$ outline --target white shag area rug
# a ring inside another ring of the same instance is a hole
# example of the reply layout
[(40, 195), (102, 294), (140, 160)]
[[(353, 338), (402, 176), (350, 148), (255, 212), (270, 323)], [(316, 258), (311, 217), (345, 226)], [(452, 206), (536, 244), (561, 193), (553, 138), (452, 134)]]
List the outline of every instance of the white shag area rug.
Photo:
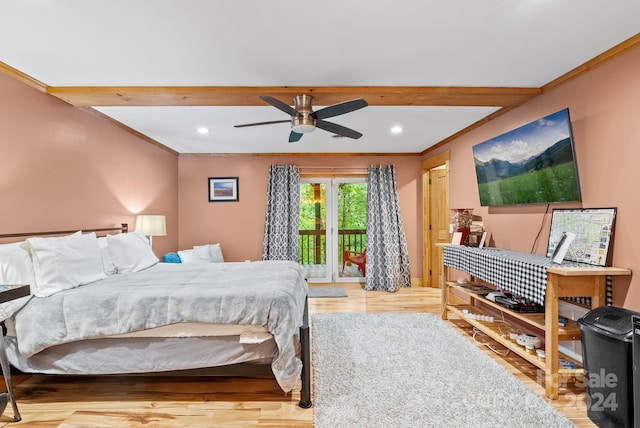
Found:
[(314, 420), (316, 428), (357, 427), (456, 427), (527, 427), (574, 427), (571, 422), (488, 356), (433, 313), (334, 313), (313, 315), (311, 325), (313, 373)]

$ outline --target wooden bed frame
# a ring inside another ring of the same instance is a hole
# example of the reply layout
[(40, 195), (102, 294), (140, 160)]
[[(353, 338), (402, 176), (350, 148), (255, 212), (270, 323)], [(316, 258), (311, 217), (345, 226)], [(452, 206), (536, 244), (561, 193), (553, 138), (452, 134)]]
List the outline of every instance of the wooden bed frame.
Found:
[[(269, 363), (258, 363), (246, 362), (224, 366), (164, 372), (138, 373), (134, 375), (163, 376), (167, 375), (204, 376), (262, 376), (267, 375), (274, 376)], [(311, 360), (308, 306), (308, 299), (305, 300), (302, 326), (299, 327), (300, 341), (300, 358), (302, 362), (301, 386), (299, 406), (306, 409), (312, 407), (311, 394)], [(66, 230), (62, 231), (28, 232), (18, 233), (0, 234), (0, 240), (16, 238), (24, 238), (38, 236), (50, 236), (71, 234), (81, 230), (85, 232), (95, 232), (98, 236), (105, 235), (110, 232), (115, 233), (126, 233), (130, 230), (126, 222), (117, 227)], [(19, 416), (13, 395), (9, 374), (6, 378), (8, 390), (13, 407), (19, 421)], [(116, 376), (125, 376), (128, 374), (121, 374)]]
[(80, 230), (84, 232), (95, 232), (99, 236), (104, 235), (108, 232), (125, 233), (129, 231), (127, 223), (122, 223), (119, 227), (100, 228), (84, 229), (79, 229), (60, 231), (31, 232), (14, 233), (4, 234), (0, 234), (0, 239), (14, 238), (18, 238), (37, 237), (44, 236), (63, 235), (72, 234)]

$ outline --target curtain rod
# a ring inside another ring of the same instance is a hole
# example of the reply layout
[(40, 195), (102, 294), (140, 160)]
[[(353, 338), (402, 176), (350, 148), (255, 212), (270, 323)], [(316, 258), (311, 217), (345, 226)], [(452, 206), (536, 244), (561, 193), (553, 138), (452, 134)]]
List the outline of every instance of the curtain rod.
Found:
[(363, 171), (367, 171), (368, 167), (345, 167), (325, 166), (300, 166), (297, 168), (302, 169), (317, 169), (338, 170), (350, 170)]

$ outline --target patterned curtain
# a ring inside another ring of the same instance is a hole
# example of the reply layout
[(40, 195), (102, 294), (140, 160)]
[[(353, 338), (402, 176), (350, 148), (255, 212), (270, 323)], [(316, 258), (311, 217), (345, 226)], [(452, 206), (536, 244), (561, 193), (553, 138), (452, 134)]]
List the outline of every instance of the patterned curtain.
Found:
[(269, 176), (267, 194), (266, 216), (263, 243), (263, 260), (285, 260), (298, 261), (299, 208), (300, 204), (300, 179), (299, 170), (294, 165), (272, 165), (269, 170)]
[(367, 269), (365, 290), (383, 290), (395, 293), (400, 287), (407, 287), (411, 286), (408, 249), (400, 211), (394, 165), (386, 166), (368, 166), (367, 190)]

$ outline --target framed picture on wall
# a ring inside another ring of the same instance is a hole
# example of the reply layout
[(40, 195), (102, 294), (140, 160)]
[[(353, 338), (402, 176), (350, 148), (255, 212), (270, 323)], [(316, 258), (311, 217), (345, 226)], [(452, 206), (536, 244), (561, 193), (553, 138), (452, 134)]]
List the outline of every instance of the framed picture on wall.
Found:
[(221, 202), (238, 201), (239, 199), (238, 177), (208, 177), (208, 188), (209, 202)]

